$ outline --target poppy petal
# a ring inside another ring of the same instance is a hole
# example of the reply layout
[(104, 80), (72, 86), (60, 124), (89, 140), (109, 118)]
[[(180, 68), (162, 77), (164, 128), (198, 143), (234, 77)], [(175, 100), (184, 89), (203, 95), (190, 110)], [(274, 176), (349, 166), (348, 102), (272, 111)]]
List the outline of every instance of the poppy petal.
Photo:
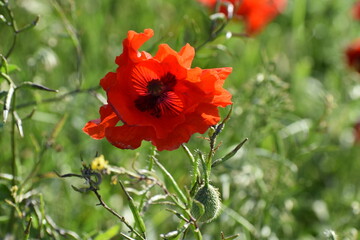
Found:
[(159, 47), (157, 54), (153, 57), (156, 59), (160, 61), (164, 61), (167, 57), (171, 56), (175, 57), (179, 64), (185, 68), (190, 68), (193, 59), (195, 54), (195, 49), (188, 44), (186, 44), (179, 52), (179, 53), (172, 49), (169, 45), (165, 44), (160, 44)]
[(151, 58), (150, 54), (144, 51), (140, 52), (138, 50), (142, 45), (154, 35), (154, 33), (152, 29), (146, 29), (145, 28), (144, 33), (137, 33), (134, 31), (130, 31), (128, 32), (128, 36), (123, 42), (123, 53), (119, 56), (116, 58), (115, 62), (120, 66), (127, 64), (129, 61), (135, 63), (140, 61), (143, 60)]
[(124, 125), (123, 126), (119, 126), (108, 128), (106, 130), (106, 134), (105, 134), (108, 141), (113, 145), (119, 148), (124, 149), (135, 149), (139, 147), (140, 147), (142, 141), (145, 140), (149, 140), (151, 135), (154, 135), (153, 130), (149, 127), (144, 127)]
[(106, 74), (105, 77), (100, 80), (100, 84), (105, 91), (108, 91), (112, 85), (116, 84), (116, 75), (117, 77), (116, 73), (112, 72), (110, 72)]
[(194, 48), (189, 45), (191, 44), (186, 44), (179, 52), (179, 54), (182, 58), (182, 65), (187, 68), (190, 68), (195, 55), (195, 50)]
[(119, 120), (119, 119), (112, 109), (109, 105), (104, 105), (99, 110), (101, 117), (102, 118), (90, 121), (84, 126), (83, 131), (95, 139), (100, 139), (104, 138), (106, 128), (115, 126)]

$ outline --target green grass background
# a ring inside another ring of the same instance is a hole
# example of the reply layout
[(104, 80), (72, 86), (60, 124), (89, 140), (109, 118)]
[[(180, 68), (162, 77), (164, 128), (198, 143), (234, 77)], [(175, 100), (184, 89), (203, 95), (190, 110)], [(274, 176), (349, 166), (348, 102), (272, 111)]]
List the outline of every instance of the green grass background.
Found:
[[(258, 35), (252, 38), (230, 38), (220, 37), (197, 52), (193, 65), (205, 68), (233, 66), (233, 72), (226, 81), (225, 86), (233, 94), (234, 112), (219, 139), (222, 143), (215, 157), (224, 155), (245, 138), (249, 138), (243, 149), (230, 160), (214, 170), (211, 179), (222, 195), (224, 210), (216, 220), (200, 227), (205, 239), (220, 239), (220, 230), (229, 235), (240, 233), (239, 239), (327, 239), (325, 232), (330, 229), (336, 232), (340, 239), (359, 239), (360, 219), (359, 185), (360, 173), (359, 145), (353, 145), (352, 125), (360, 119), (359, 83), (360, 76), (347, 68), (343, 51), (349, 43), (360, 36), (360, 23), (353, 20), (350, 13), (354, 1), (304, 0), (290, 0), (284, 14), (279, 16)], [(98, 118), (98, 109), (102, 105), (93, 92), (74, 94), (54, 103), (40, 103), (45, 99), (52, 98), (73, 90), (95, 87), (106, 73), (117, 69), (113, 59), (122, 52), (122, 41), (130, 29), (141, 33), (145, 28), (154, 28), (155, 36), (141, 48), (155, 55), (158, 43), (167, 43), (177, 51), (187, 42), (196, 47), (208, 38), (210, 23), (207, 10), (194, 0), (88, 0), (84, 1), (66, 0), (16, 0), (9, 3), (19, 27), (26, 25), (39, 15), (40, 19), (36, 27), (19, 35), (15, 48), (8, 61), (22, 69), (11, 74), (15, 82), (32, 81), (60, 91), (56, 94), (37, 91), (23, 90), (17, 96), (17, 105), (34, 101), (39, 103), (17, 109), (22, 118), (35, 109), (33, 117), (23, 122), (25, 138), (16, 137), (19, 159), (19, 177), (26, 176), (58, 122), (65, 116), (65, 123), (50, 148), (43, 153), (38, 176), (32, 178), (34, 189), (43, 194), (46, 212), (58, 226), (78, 233), (82, 239), (91, 239), (115, 225), (120, 225), (123, 232), (128, 230), (100, 206), (93, 194), (78, 194), (69, 186), (83, 183), (79, 180), (50, 177), (45, 175), (55, 170), (61, 173), (80, 173), (81, 157), (89, 163), (97, 153), (104, 154), (111, 164), (131, 169), (133, 162), (138, 170), (146, 166), (151, 144), (144, 142), (138, 150), (119, 150), (104, 140), (93, 140), (80, 130), (87, 121)], [(144, 214), (149, 239), (159, 239), (159, 235), (176, 229), (178, 220), (161, 206), (151, 206)], [(188, 185), (191, 178), (191, 164), (181, 149), (170, 152), (160, 152), (158, 158), (168, 168), (181, 187)], [(100, 192), (107, 203), (118, 212), (131, 220), (132, 216), (120, 187), (111, 185), (109, 176), (103, 180)], [(10, 123), (0, 126), (0, 173), (10, 173)], [(9, 209), (3, 200), (10, 197), (7, 188), (11, 184), (2, 178), (0, 197), (0, 238), (4, 237)], [(0, 53), (8, 52), (12, 39), (12, 31), (5, 23), (0, 23)], [(188, 145), (190, 149), (208, 150), (208, 143), (194, 134)], [(231, 22), (224, 31), (242, 32), (242, 25), (238, 22)], [(7, 85), (3, 80), (0, 87), (6, 91)], [(100, 88), (96, 93), (105, 96)], [(221, 111), (224, 117), (227, 109)]]

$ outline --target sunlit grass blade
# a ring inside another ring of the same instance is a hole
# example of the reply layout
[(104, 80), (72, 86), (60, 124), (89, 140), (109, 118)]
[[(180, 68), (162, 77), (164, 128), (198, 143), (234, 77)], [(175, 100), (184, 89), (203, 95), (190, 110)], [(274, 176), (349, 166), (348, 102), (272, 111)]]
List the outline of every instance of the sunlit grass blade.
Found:
[(257, 230), (253, 224), (252, 224), (245, 218), (238, 213), (233, 210), (232, 209), (225, 206), (222, 207), (222, 208), (224, 212), (238, 223), (242, 226), (248, 231), (252, 234), (256, 236), (257, 234)]

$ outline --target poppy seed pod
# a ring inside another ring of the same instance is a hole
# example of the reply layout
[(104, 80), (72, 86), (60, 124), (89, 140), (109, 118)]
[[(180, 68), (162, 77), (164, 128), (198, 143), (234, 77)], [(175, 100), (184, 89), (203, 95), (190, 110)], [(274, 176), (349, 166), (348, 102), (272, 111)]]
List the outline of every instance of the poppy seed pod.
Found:
[(194, 199), (202, 204), (204, 208), (204, 213), (200, 216), (201, 212), (200, 207), (195, 203), (193, 203), (191, 211), (191, 214), (197, 219), (202, 222), (210, 222), (215, 219), (218, 215), (220, 211), (221, 205), (220, 195), (218, 189), (217, 189), (213, 186), (209, 184), (208, 185), (204, 185), (200, 187), (195, 195)]

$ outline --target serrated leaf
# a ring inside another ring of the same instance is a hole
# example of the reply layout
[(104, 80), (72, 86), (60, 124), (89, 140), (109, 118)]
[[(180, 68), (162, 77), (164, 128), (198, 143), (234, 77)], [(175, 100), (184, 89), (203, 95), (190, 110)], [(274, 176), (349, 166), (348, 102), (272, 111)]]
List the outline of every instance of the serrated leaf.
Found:
[(118, 234), (120, 230), (120, 226), (119, 225), (115, 225), (103, 233), (100, 233), (100, 234), (96, 236), (94, 240), (109, 240)]

